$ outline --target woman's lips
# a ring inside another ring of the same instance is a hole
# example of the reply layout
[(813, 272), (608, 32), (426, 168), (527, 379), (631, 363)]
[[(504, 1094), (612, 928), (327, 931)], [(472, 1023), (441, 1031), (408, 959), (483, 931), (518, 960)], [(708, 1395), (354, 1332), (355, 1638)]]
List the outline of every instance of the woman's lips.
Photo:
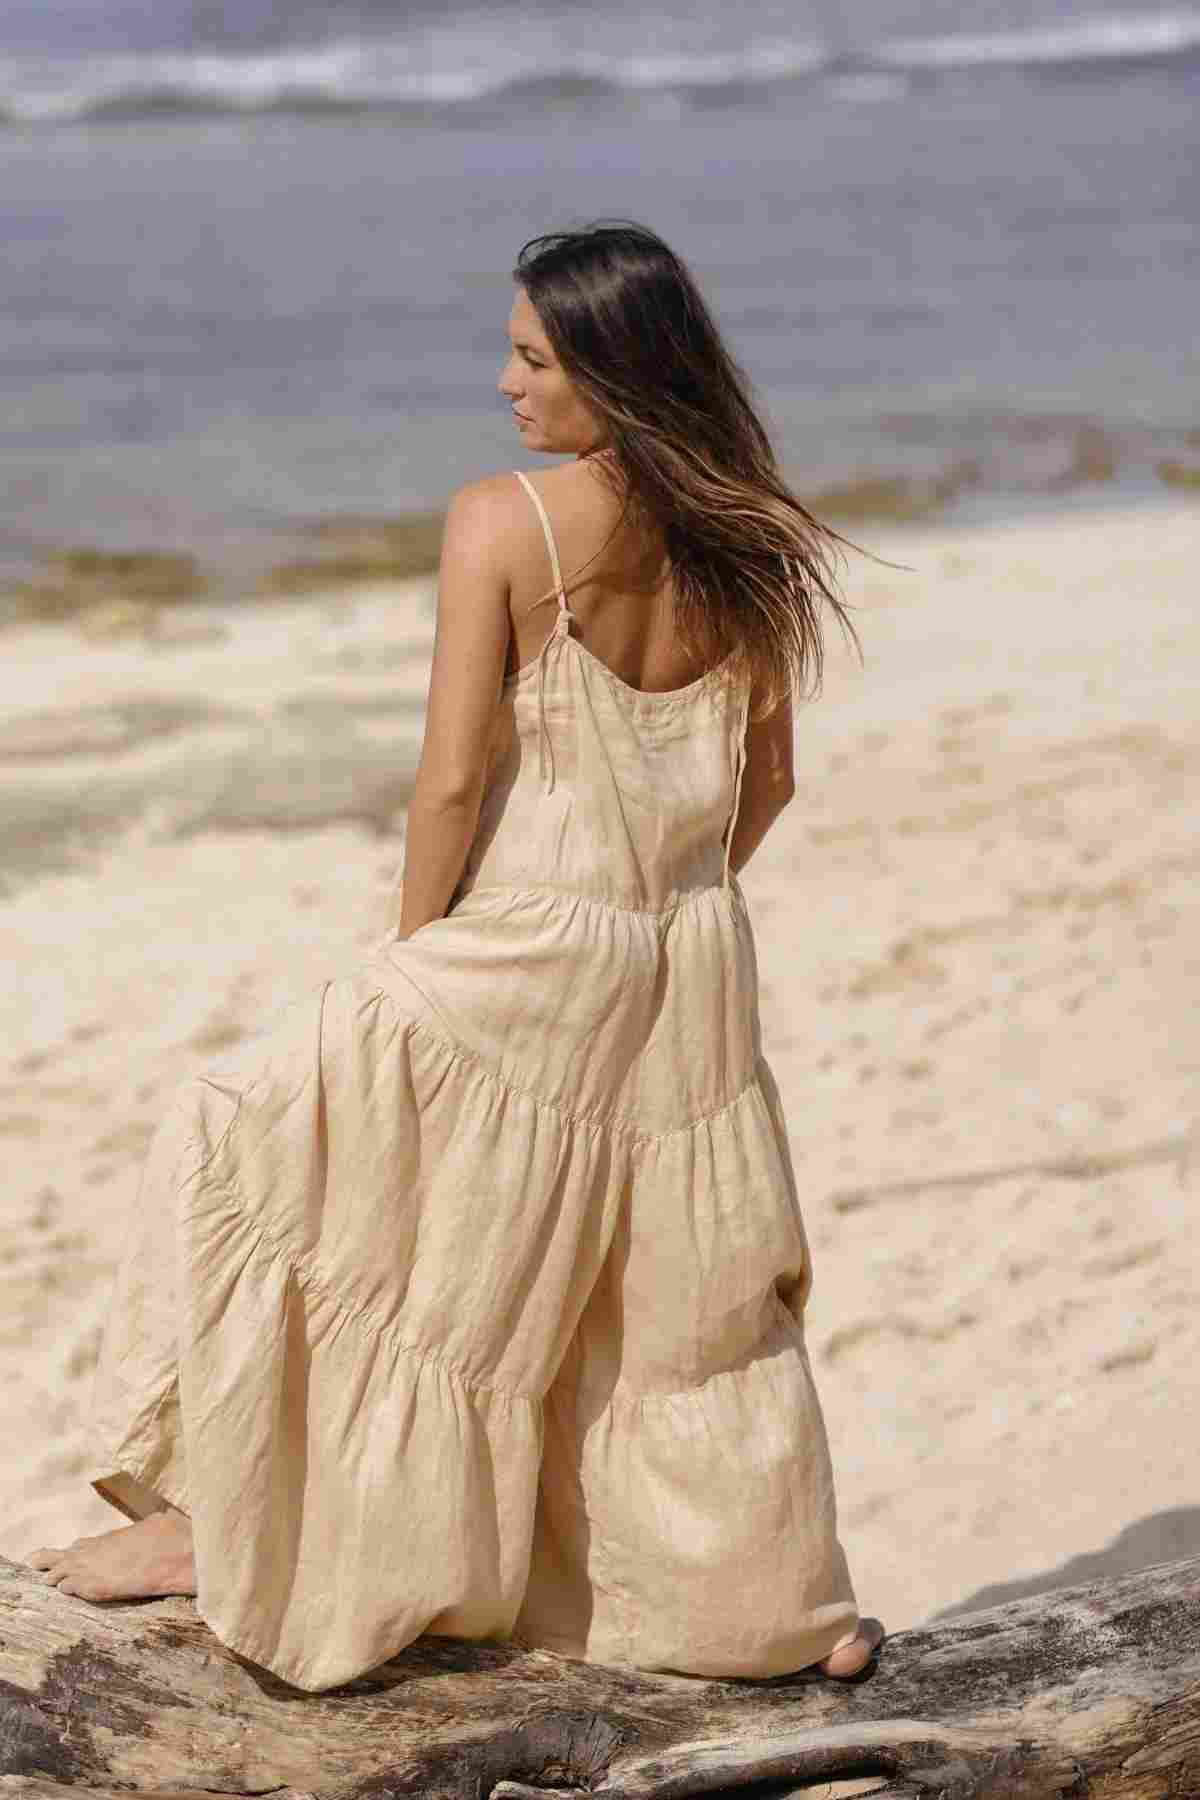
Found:
[(532, 422), (527, 416), (522, 414), (513, 409), (513, 415), (518, 421), (525, 422)]

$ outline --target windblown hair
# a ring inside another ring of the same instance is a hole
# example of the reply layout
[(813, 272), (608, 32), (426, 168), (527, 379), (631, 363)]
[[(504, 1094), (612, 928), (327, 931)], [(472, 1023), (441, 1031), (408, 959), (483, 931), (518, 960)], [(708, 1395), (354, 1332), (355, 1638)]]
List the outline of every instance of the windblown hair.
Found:
[(836, 569), (842, 546), (856, 547), (809, 513), (783, 479), (744, 371), (731, 356), (688, 268), (654, 232), (631, 221), (616, 219), (535, 237), (522, 246), (512, 276), (524, 289), (568, 378), (607, 426), (614, 488), (625, 509), (662, 534), (676, 585), (676, 626), (686, 647), (699, 662), (733, 657), (755, 684), (759, 719), (790, 695), (820, 692), (823, 664), (821, 602), (828, 604), (861, 653), (861, 645), (838, 591)]

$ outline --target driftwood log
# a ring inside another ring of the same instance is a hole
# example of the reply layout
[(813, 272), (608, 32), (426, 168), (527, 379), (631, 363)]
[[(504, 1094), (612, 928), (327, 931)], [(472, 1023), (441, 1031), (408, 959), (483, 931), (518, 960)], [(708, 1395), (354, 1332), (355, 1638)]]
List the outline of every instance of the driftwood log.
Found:
[(604, 1669), (517, 1647), (426, 1638), (356, 1682), (320, 1695), (304, 1694), (220, 1646), (186, 1598), (98, 1606), (60, 1593), (29, 1568), (0, 1559), (0, 1798), (98, 1800), (135, 1790), (142, 1800), (199, 1800), (200, 1794), (271, 1795), (273, 1800), (528, 1800), (549, 1790), (623, 1800), (678, 1800), (693, 1794), (757, 1800), (873, 1793), (877, 1800), (1200, 1800), (1200, 1557), (1011, 1602), (895, 1635), (860, 1679), (840, 1684), (800, 1675), (760, 1684)]

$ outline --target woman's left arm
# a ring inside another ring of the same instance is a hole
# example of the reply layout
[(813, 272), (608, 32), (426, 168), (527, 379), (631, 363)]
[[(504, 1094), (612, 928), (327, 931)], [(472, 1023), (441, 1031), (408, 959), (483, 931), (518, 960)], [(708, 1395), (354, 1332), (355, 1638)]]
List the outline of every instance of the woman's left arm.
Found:
[(509, 637), (508, 581), (504, 565), (504, 521), (511, 518), (510, 497), (494, 476), (462, 486), (452, 497), (445, 520), (438, 579), (437, 619), (422, 750), (408, 811), (398, 937), (404, 939), (424, 925), (443, 916), (459, 880), (477, 826), (487, 768), (488, 753), (500, 699)]

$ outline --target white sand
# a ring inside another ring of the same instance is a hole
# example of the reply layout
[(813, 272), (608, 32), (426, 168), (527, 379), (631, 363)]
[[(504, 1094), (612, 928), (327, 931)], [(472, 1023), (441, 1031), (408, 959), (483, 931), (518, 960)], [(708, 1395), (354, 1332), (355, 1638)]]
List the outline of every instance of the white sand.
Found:
[[(863, 1605), (896, 1631), (952, 1606), (1200, 1550), (1197, 1156), (1188, 1157), (1200, 1060), (1198, 585), (1200, 508), (1177, 502), (996, 525), (858, 534), (911, 573), (852, 562), (848, 585), (868, 657), (864, 674), (832, 631), (825, 694), (797, 717), (798, 795), (743, 876), (759, 939), (765, 1042), (783, 1094), (816, 1269), (808, 1330), (836, 1457), (842, 1528)], [(115, 1260), (148, 1136), (173, 1083), (350, 958), (383, 930), (418, 742), (430, 637), (429, 584), (222, 616), (226, 634), (168, 643), (92, 642), (59, 627), (6, 633), (0, 717), (0, 924), (6, 973), (0, 1130), (9, 1173), (0, 1215), (0, 1551), (11, 1556), (121, 1522), (82, 1483), (90, 1379)]]

